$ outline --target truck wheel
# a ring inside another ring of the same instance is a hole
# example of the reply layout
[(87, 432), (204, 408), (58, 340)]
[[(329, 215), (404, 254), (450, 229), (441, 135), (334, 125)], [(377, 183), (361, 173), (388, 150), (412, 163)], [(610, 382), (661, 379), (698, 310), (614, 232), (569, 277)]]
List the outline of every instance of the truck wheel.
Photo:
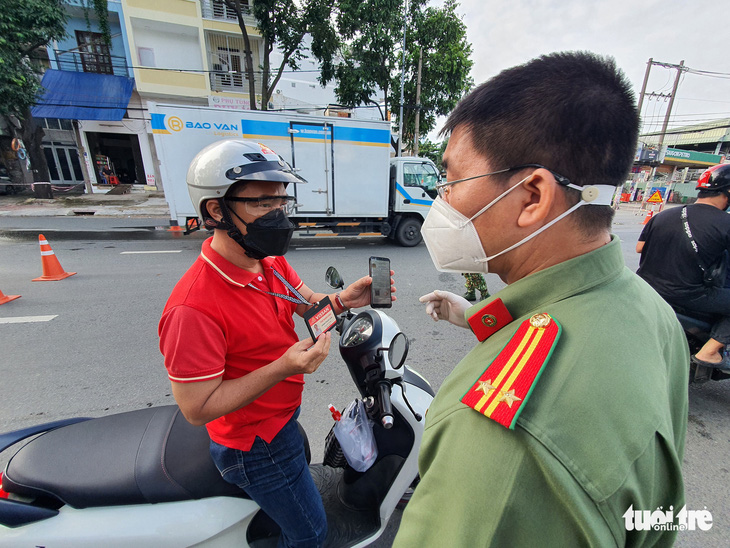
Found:
[(409, 217), (402, 220), (398, 225), (396, 232), (395, 239), (398, 244), (405, 247), (412, 247), (417, 245), (422, 241), (421, 228), (421, 222), (414, 218)]

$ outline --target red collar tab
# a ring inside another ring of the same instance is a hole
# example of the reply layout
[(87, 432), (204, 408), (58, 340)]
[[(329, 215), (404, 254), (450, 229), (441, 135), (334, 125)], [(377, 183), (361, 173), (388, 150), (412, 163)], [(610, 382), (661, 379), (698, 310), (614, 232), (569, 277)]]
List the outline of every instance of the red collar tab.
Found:
[(504, 327), (508, 324), (513, 321), (513, 318), (500, 298), (496, 298), (490, 302), (477, 312), (469, 317), (467, 321), (476, 337), (481, 342), (485, 340)]
[(545, 365), (549, 360), (561, 333), (561, 325), (547, 313), (540, 313), (523, 322), (515, 334), (475, 383), (462, 398), (461, 402), (509, 429), (514, 429), (517, 419), (538, 380)]

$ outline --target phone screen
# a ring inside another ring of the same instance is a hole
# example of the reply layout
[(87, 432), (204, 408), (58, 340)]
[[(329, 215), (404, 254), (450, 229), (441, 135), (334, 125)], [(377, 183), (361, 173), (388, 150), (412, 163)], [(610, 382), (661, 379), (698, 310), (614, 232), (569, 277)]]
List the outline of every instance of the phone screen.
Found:
[(392, 306), (391, 296), (390, 271), (390, 261), (388, 258), (376, 257), (370, 257), (369, 262), (369, 274), (372, 278), (371, 293), (371, 306), (374, 308), (388, 308)]

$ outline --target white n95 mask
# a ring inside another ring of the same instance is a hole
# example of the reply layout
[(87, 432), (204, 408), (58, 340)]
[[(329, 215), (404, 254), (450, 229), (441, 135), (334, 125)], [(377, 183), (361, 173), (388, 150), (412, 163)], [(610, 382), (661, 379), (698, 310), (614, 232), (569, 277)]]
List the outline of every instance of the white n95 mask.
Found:
[(474, 219), (486, 211), (510, 192), (530, 178), (528, 176), (498, 196), (469, 219), (439, 197), (435, 199), (421, 229), (422, 235), (432, 260), (437, 270), (444, 272), (475, 273), (488, 273), (488, 261), (512, 250), (533, 238), (583, 205), (610, 205), (616, 187), (607, 185), (596, 185), (581, 187), (570, 183), (567, 186), (581, 191), (581, 200), (566, 211), (531, 234), (509, 247), (491, 256), (487, 257), (481, 244), (481, 240), (473, 223)]
[(459, 212), (438, 196), (432, 204), (429, 212), (421, 228), (423, 238), (432, 260), (437, 270), (447, 272), (487, 273), (488, 267), (485, 254), (475, 227), (471, 220)]

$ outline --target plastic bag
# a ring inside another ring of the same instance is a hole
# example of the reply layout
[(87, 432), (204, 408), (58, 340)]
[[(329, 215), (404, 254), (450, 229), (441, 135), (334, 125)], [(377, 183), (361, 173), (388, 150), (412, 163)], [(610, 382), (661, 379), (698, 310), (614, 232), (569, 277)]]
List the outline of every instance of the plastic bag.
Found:
[(334, 432), (347, 462), (353, 469), (359, 472), (364, 472), (370, 468), (375, 461), (378, 453), (371, 422), (368, 417), (362, 400), (356, 399), (348, 405), (342, 413), (341, 419), (335, 423)]

